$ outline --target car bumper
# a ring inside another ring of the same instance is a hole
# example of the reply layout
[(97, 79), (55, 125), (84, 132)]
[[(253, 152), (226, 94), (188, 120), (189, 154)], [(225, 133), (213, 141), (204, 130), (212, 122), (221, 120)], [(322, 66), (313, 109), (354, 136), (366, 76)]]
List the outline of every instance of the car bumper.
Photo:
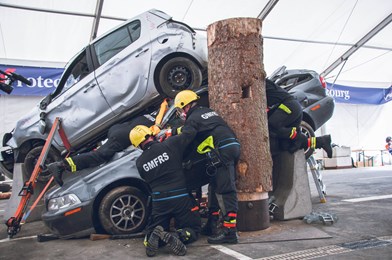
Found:
[(314, 130), (316, 130), (329, 120), (332, 117), (335, 105), (334, 100), (332, 97), (327, 96), (321, 100), (304, 109), (303, 112), (309, 116), (312, 120), (314, 124)]
[(60, 210), (55, 212), (46, 212), (42, 215), (42, 219), (45, 225), (51, 230), (53, 234), (62, 238), (75, 238), (87, 236), (95, 232), (93, 224), (93, 218), (92, 201), (82, 203), (69, 208)]

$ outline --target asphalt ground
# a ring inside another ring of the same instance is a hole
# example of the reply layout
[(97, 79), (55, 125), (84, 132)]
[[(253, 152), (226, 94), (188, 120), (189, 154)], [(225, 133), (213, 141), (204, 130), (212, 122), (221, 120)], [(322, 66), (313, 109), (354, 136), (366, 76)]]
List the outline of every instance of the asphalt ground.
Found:
[[(319, 223), (308, 224), (299, 219), (284, 221), (271, 220), (271, 226), (265, 230), (254, 232), (240, 232), (239, 244), (233, 245), (208, 245), (206, 237), (202, 236), (198, 241), (188, 246), (186, 255), (182, 259), (356, 259), (392, 259), (392, 166), (359, 168), (336, 170), (325, 170), (321, 171), (326, 190), (327, 203), (321, 203), (313, 180), (309, 171), (309, 182), (311, 190), (313, 212), (335, 214), (339, 219), (331, 225), (326, 225)], [(41, 221), (24, 224), (21, 230), (13, 239), (8, 239), (5, 225), (0, 225), (0, 259), (41, 259), (146, 259), (143, 238), (114, 240), (107, 239), (92, 241), (88, 238), (64, 240), (55, 240), (44, 242), (37, 242), (37, 234), (50, 233)], [(163, 248), (158, 252), (157, 259), (171, 259), (175, 258), (167, 248)], [(0, 218), (2, 218), (7, 200), (0, 200)]]

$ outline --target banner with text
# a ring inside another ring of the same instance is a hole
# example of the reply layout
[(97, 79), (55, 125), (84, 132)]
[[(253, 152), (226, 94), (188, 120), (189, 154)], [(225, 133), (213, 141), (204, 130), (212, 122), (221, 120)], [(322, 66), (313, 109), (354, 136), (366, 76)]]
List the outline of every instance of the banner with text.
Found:
[(335, 99), (336, 102), (340, 103), (363, 104), (371, 104), (378, 105), (386, 103), (392, 100), (392, 85), (388, 88), (375, 88), (353, 87), (341, 85), (336, 84), (332, 86), (333, 85), (327, 82), (327, 94)]
[[(17, 66), (0, 64), (0, 70), (9, 73), (11, 72), (16, 73), (26, 78), (32, 82), (31, 87), (19, 81), (15, 81), (12, 86), (14, 88), (10, 95), (29, 96), (45, 96), (53, 92), (59, 83), (62, 74), (64, 69), (60, 68), (35, 67), (27, 66)], [(388, 88), (374, 88), (354, 87), (335, 84), (333, 85), (327, 82), (327, 94), (333, 97), (337, 103), (366, 104), (374, 104), (376, 105), (383, 104), (392, 100), (392, 85)], [(0, 74), (0, 82), (6, 83), (3, 76)], [(8, 95), (4, 92), (0, 91), (0, 95)]]
[[(59, 82), (64, 69), (62, 68), (50, 68), (40, 67), (20, 66), (8, 65), (0, 64), (0, 70), (1, 70), (7, 73), (15, 73), (20, 75), (28, 79), (32, 83), (31, 87), (19, 81), (16, 81), (12, 84), (13, 90), (9, 95), (28, 96), (45, 96), (53, 92), (57, 86)], [(6, 83), (8, 82), (4, 82), (4, 76), (0, 74), (0, 82)], [(0, 95), (8, 95), (4, 92), (0, 91)]]

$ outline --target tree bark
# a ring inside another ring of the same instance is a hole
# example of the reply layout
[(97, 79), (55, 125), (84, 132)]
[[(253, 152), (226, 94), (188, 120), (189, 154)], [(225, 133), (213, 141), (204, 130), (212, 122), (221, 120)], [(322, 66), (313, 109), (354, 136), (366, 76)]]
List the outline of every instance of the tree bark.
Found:
[(265, 76), (263, 64), (263, 53), (261, 31), (261, 20), (254, 18), (233, 18), (213, 23), (207, 27), (208, 48), (208, 64), (209, 98), (210, 107), (219, 113), (226, 121), (236, 134), (241, 144), (241, 156), (237, 168), (237, 187), (239, 204), (243, 201), (253, 201), (269, 199), (267, 192), (272, 190), (271, 178), (272, 174), (272, 161), (270, 152), (268, 128), (266, 111)]

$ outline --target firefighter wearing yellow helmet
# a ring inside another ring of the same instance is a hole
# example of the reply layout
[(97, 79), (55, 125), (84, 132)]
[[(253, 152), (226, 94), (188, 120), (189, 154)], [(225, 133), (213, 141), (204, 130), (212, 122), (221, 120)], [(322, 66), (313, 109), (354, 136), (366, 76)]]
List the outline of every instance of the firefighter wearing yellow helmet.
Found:
[(180, 92), (176, 95), (174, 103), (175, 107), (183, 109), (184, 107), (190, 103), (199, 99), (200, 97), (193, 91), (189, 90), (185, 90)]
[[(214, 153), (219, 155), (220, 164), (213, 164), (216, 168), (215, 174), (211, 178), (209, 188), (209, 215), (207, 223), (202, 229), (202, 234), (209, 235), (208, 242), (212, 244), (231, 243), (238, 243), (236, 224), (238, 205), (235, 181), (235, 165), (238, 161), (240, 154), (240, 145), (233, 131), (218, 113), (210, 108), (201, 106), (197, 104), (199, 97), (196, 93), (190, 90), (185, 90), (178, 93), (175, 98), (174, 105), (183, 112), (186, 119), (180, 135), (187, 134), (193, 134), (199, 146), (197, 150), (201, 153)], [(223, 222), (222, 228), (218, 230), (219, 222), (219, 212), (222, 212)], [(178, 134), (178, 130), (172, 130), (173, 135)]]
[[(151, 221), (146, 229), (146, 235), (144, 243), (147, 256), (151, 257), (156, 255), (160, 241), (163, 241), (175, 255), (186, 255), (186, 244), (197, 240), (201, 229), (201, 218), (194, 197), (189, 195), (183, 170), (182, 164), (184, 151), (189, 144), (194, 139), (194, 135), (184, 134), (171, 137), (162, 142), (157, 141), (151, 129), (142, 125), (138, 125), (130, 131), (129, 137), (132, 144), (136, 147), (140, 147), (143, 152), (136, 161), (136, 166), (140, 175), (151, 188), (152, 206)], [(170, 225), (170, 221), (173, 216), (177, 235), (173, 235), (169, 233)]]

